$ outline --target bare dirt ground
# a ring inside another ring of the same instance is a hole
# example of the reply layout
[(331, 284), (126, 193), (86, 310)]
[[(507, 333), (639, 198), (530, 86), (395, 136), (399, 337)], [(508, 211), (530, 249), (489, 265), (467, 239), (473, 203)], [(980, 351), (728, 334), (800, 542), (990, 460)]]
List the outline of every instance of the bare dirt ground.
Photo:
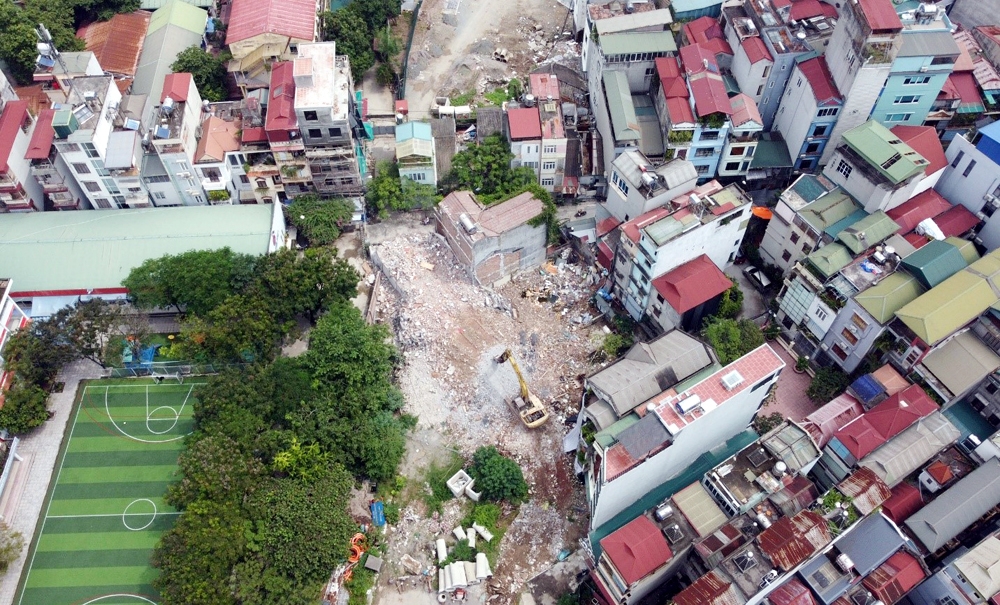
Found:
[[(519, 462), (531, 487), (530, 500), (523, 505), (503, 539), (493, 579), (480, 590), (481, 598), (491, 603), (514, 603), (527, 580), (551, 566), (562, 550), (574, 551), (584, 533), (585, 509), (580, 482), (573, 476), (571, 455), (563, 453), (564, 420), (577, 412), (582, 389), (580, 378), (591, 369), (589, 355), (603, 340), (602, 324), (583, 325), (594, 312), (588, 305), (597, 280), (588, 267), (560, 260), (544, 269), (525, 272), (497, 291), (473, 285), (439, 236), (420, 226), (411, 230), (391, 228), (379, 235), (383, 243), (371, 245), (373, 264), (384, 266), (388, 278), (375, 296), (375, 318), (392, 326), (404, 363), (398, 379), (406, 397), (406, 411), (420, 417), (401, 471), (412, 482), (422, 482), (426, 468), (433, 461), (444, 461), (456, 452), (468, 459), (477, 447), (492, 444)], [(405, 506), (399, 526), (390, 529), (390, 546), (378, 596), (379, 604), (430, 603), (436, 600), (423, 579), (404, 572), (398, 561), (405, 553), (420, 562), (423, 570), (432, 565), (433, 540), (449, 535), (467, 511), (468, 500), (447, 501), (440, 516), (427, 516), (419, 499)], [(505, 402), (518, 393), (518, 381), (509, 364), (498, 365), (493, 359), (510, 347), (530, 387), (549, 407), (550, 421), (536, 431), (526, 429)]]
[[(567, 20), (568, 9), (554, 0), (513, 0), (505, 2), (495, 2), (488, 0), (424, 0), (409, 57), (406, 94), (411, 115), (420, 120), (428, 116), (436, 96), (452, 96), (464, 93), (491, 91), (516, 76), (526, 81), (528, 73), (539, 64), (562, 56), (578, 54), (578, 46), (571, 37), (572, 22)], [(509, 50), (509, 63), (494, 61), (492, 56), (497, 47)], [(457, 18), (449, 18), (455, 25), (450, 25), (444, 21), (445, 10), (452, 10), (459, 1)]]

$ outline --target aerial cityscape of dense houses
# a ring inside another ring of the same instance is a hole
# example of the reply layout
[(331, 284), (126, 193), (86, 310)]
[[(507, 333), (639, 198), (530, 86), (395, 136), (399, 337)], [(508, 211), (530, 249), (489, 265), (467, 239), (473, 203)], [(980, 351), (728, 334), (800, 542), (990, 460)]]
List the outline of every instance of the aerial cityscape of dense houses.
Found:
[[(601, 272), (597, 308), (640, 324), (649, 337), (585, 379), (577, 467), (590, 516), (582, 548), (596, 599), (604, 605), (669, 602), (675, 605), (1000, 605), (1000, 303), (1000, 26), (997, 0), (610, 0), (575, 0), (567, 10), (580, 54), (573, 65), (542, 65), (524, 78), (524, 96), (462, 116), (456, 107), (414, 108), (400, 94), (390, 115), (368, 115), (368, 101), (337, 41), (320, 41), (316, 0), (234, 0), (225, 13), (230, 100), (204, 101), (192, 74), (170, 71), (180, 52), (205, 44), (218, 19), (202, 2), (168, 0), (79, 30), (88, 50), (62, 53), (43, 37), (32, 86), (0, 85), (0, 246), (9, 265), (0, 271), (0, 351), (11, 332), (84, 297), (126, 298), (121, 279), (146, 259), (212, 244), (259, 256), (291, 245), (282, 210), (299, 195), (349, 199), (363, 222), (375, 139), (388, 140), (401, 179), (439, 187), (456, 152), (496, 134), (510, 147), (510, 168), (527, 168), (559, 204), (591, 203), (588, 216), (562, 224), (562, 234)], [(545, 207), (530, 191), (490, 206), (469, 191), (445, 192), (432, 217), (465, 274), (476, 284), (492, 285), (546, 262), (546, 230), (532, 221)], [(747, 258), (769, 305), (757, 319), (776, 338), (727, 363), (698, 334), (734, 282), (724, 271)], [(750, 429), (783, 372), (807, 370), (850, 374), (848, 390), (801, 419), (787, 419), (761, 435)], [(103, 256), (126, 258), (120, 263), (87, 263)]]

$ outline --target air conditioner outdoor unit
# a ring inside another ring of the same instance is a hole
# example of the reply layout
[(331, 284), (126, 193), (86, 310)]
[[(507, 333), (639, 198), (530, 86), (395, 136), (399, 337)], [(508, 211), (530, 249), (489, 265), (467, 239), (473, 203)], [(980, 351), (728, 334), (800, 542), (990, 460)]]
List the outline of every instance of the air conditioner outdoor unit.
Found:
[(191, 173), (189, 172), (182, 172), (177, 175), (180, 178), (189, 178), (191, 177)]
[(919, 72), (924, 73), (928, 71), (928, 67), (926, 66), (922, 66), (919, 68)]
[(991, 194), (987, 194), (985, 195), (984, 196), (984, 200), (988, 203), (997, 203), (997, 197)]
[(979, 212), (975, 215), (977, 219), (981, 221), (985, 221), (987, 217), (986, 217), (985, 213), (981, 212)]

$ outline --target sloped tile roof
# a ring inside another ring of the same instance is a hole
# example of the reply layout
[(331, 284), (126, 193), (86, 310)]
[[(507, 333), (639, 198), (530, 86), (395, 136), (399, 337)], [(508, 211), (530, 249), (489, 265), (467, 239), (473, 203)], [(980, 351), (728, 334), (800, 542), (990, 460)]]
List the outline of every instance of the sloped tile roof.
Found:
[(721, 76), (717, 73), (713, 73), (709, 71), (702, 71), (689, 76), (689, 82), (695, 104), (695, 111), (699, 117), (704, 117), (713, 113), (732, 114), (733, 110)]
[[(51, 149), (55, 134), (52, 124), (54, 115), (57, 111), (53, 109), (45, 109), (38, 116), (25, 158), (30, 160), (39, 159), (44, 159), (48, 157)], [(9, 150), (9, 145), (5, 147)]]
[(872, 30), (883, 30), (902, 31), (902, 24), (900, 19), (891, 0), (858, 0), (858, 3), (868, 23)]
[(917, 558), (908, 552), (900, 551), (893, 555), (884, 563), (863, 580), (863, 585), (880, 599), (884, 603), (895, 603), (925, 579), (926, 575)]
[(761, 549), (782, 571), (789, 571), (817, 552), (832, 540), (826, 520), (812, 511), (801, 511), (792, 517), (783, 517), (762, 532), (757, 539)]
[(851, 454), (858, 461), (920, 419), (938, 410), (937, 404), (917, 385), (912, 385), (906, 389), (888, 398), (857, 419), (837, 431), (834, 436)]
[(193, 76), (189, 73), (171, 73), (165, 77), (162, 91), (160, 97), (160, 104), (169, 97), (176, 102), (186, 102)]
[(762, 127), (763, 121), (756, 103), (752, 98), (745, 94), (740, 93), (730, 98), (732, 110), (731, 119), (732, 124), (735, 129), (746, 126), (752, 123)]
[(720, 295), (731, 287), (733, 282), (704, 254), (653, 280), (653, 286), (680, 315)]
[(640, 516), (600, 541), (601, 546), (627, 584), (631, 585), (645, 577), (670, 560), (673, 555), (662, 533), (646, 516)]
[(507, 114), (509, 126), (510, 137), (515, 140), (529, 140), (541, 138), (541, 126), (538, 107), (531, 107), (529, 108), (516, 108), (508, 110)]
[(808, 589), (798, 579), (793, 578), (770, 593), (768, 600), (771, 605), (817, 605), (817, 603)]
[(116, 14), (108, 21), (93, 23), (83, 27), (77, 33), (77, 37), (83, 39), (87, 50), (93, 52), (104, 71), (135, 76), (142, 47), (148, 28), (151, 16), (150, 12), (140, 10), (133, 13)]
[(28, 118), (28, 101), (15, 100), (6, 102), (0, 115), (0, 172), (6, 173), (9, 169), (10, 154), (21, 127)]
[(952, 205), (933, 189), (929, 189), (887, 212), (888, 216), (901, 226), (898, 233), (907, 233), (913, 230), (923, 220), (935, 217), (950, 209)]
[(678, 605), (742, 605), (746, 600), (733, 583), (718, 570), (714, 570), (701, 577), (673, 598), (673, 604)]
[(919, 510), (923, 506), (923, 502), (920, 490), (913, 486), (904, 482), (891, 489), (892, 494), (890, 498), (883, 503), (883, 513), (891, 520), (899, 526), (908, 518)]
[(224, 160), (226, 152), (238, 151), (240, 147), (240, 142), (237, 136), (239, 129), (239, 123), (224, 120), (216, 116), (209, 116), (202, 124), (202, 135), (197, 144), (194, 157), (194, 162), (220, 162)]
[(935, 128), (930, 126), (917, 126), (897, 125), (889, 130), (929, 162), (925, 169), (925, 174), (930, 175), (945, 167), (948, 163), (939, 137)]
[(825, 58), (820, 56), (802, 62), (797, 65), (809, 83), (817, 102), (821, 106), (828, 104), (836, 104), (842, 102), (842, 98), (835, 84)]
[(862, 467), (850, 475), (837, 486), (839, 491), (852, 499), (852, 504), (862, 515), (866, 516), (875, 510), (891, 497), (891, 490), (870, 468)]
[(759, 36), (751, 36), (744, 39), (741, 44), (751, 64), (754, 64), (762, 60), (774, 61), (766, 45)]
[(962, 205), (954, 205), (950, 209), (935, 217), (935, 222), (946, 237), (955, 237), (963, 235), (973, 229), (980, 222), (978, 218)]
[(293, 62), (287, 61), (273, 64), (270, 76), (269, 99), (265, 121), (265, 130), (269, 132), (286, 130), (296, 128), (297, 120), (294, 109), (295, 85), (293, 71)]
[(234, 0), (231, 6), (230, 18), (227, 31), (226, 44), (230, 45), (266, 33), (279, 34), (293, 39), (311, 41), (315, 41), (316, 17), (317, 12), (315, 0)]

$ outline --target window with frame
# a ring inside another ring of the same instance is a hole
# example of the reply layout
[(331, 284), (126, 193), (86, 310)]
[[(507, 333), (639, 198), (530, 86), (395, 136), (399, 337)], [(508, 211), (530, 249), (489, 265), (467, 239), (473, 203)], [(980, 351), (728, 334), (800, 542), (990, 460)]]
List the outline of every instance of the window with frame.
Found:
[(260, 178), (259, 178), (255, 180), (255, 186), (258, 188), (267, 188), (268, 186), (266, 179)]
[(303, 112), (304, 119), (307, 121), (318, 121), (318, 115), (316, 111), (310, 110)]
[(80, 145), (76, 143), (62, 143), (57, 145), (57, 147), (60, 152), (67, 153), (77, 152), (81, 151)]
[(852, 323), (861, 330), (865, 330), (868, 326), (868, 324), (861, 316), (856, 313), (852, 314)]
[(421, 172), (422, 173), (415, 173), (406, 175), (409, 179), (413, 181), (417, 181), (421, 182), (426, 180), (426, 174)]
[(951, 163), (951, 168), (956, 168), (960, 162), (961, 162), (964, 157), (964, 151), (959, 151), (959, 152), (955, 157)]
[(170, 181), (169, 176), (165, 175), (156, 175), (154, 176), (144, 177), (144, 181), (148, 184), (161, 183), (165, 183)]
[(740, 166), (740, 162), (728, 162), (725, 167), (726, 172), (727, 171), (738, 171)]
[(645, 76), (652, 76), (655, 72), (655, 68), (647, 68), (645, 71)]
[(802, 83), (802, 79), (800, 76), (797, 80), (796, 87), (801, 87)]
[(695, 157), (701, 158), (714, 156), (716, 150), (712, 148), (700, 148), (696, 150)]
[(101, 188), (99, 183), (91, 181), (85, 181), (83, 184), (87, 190), (87, 191), (92, 192), (100, 192)]
[(700, 136), (700, 140), (717, 140), (719, 137), (719, 132), (716, 130), (707, 130), (702, 132)]
[(78, 174), (90, 174), (91, 172), (89, 165), (85, 163), (73, 163), (74, 171)]
[(97, 151), (95, 146), (91, 143), (83, 143), (82, 147), (88, 158), (100, 158), (99, 154)]
[(912, 76), (904, 78), (903, 85), (914, 85), (925, 84), (929, 83), (931, 79), (930, 76)]
[(544, 178), (542, 179), (541, 180), (541, 185), (549, 187), (554, 186), (554, 179), (552, 178)]
[(786, 250), (782, 253), (781, 257), (784, 262), (788, 262), (790, 260), (791, 256), (791, 255), (790, 251)]
[(845, 178), (849, 178), (853, 170), (853, 169), (845, 160), (840, 160), (837, 167), (836, 171), (845, 177)]
[(839, 112), (839, 108), (836, 107), (832, 108), (824, 108), (820, 109), (817, 113), (817, 117), (836, 116)]
[(887, 114), (884, 122), (901, 122), (908, 121), (912, 117), (913, 113), (896, 113), (892, 114)]
[(826, 136), (828, 131), (829, 127), (828, 125), (819, 125), (814, 128), (812, 135), (814, 137), (819, 137)]
[(700, 165), (695, 167), (696, 169), (696, 173), (699, 174), (704, 174), (708, 173), (709, 167), (706, 165)]
[(852, 345), (856, 345), (858, 341), (858, 337), (851, 333), (851, 332), (848, 328), (844, 328), (841, 333), (841, 335), (846, 341)]
[(790, 243), (795, 244), (799, 241), (800, 237), (798, 234), (793, 232), (790, 236)]
[(822, 309), (818, 307), (814, 310), (814, 314), (819, 320), (823, 321), (828, 317), (828, 313)]
[(166, 199), (166, 197), (165, 193), (161, 192), (153, 192), (153, 198), (157, 200), (162, 200)]
[(322, 138), (322, 130), (317, 128), (313, 128), (315, 129), (308, 129), (308, 136), (311, 138)]
[(976, 165), (976, 160), (970, 160), (969, 164), (967, 166), (963, 172), (963, 177), (968, 177)]
[(338, 127), (333, 127), (328, 129), (329, 135), (334, 138), (338, 138), (342, 137), (342, 129)]
[(543, 149), (543, 153), (548, 154), (553, 154), (557, 152), (557, 146), (555, 145), (545, 145)]
[(239, 166), (239, 160), (237, 156), (238, 155), (232, 154), (228, 156), (228, 161), (231, 166)]
[(895, 97), (893, 103), (896, 104), (915, 104), (920, 102), (921, 96), (919, 95), (901, 95)]
[(820, 147), (820, 143), (809, 143), (806, 147), (804, 153), (809, 154), (813, 154), (818, 153)]
[(242, 184), (249, 184), (249, 178), (246, 174), (242, 174), (241, 176), (240, 174), (240, 180)]
[(746, 147), (742, 146), (735, 146), (730, 148), (730, 156), (743, 156), (746, 151)]
[(839, 359), (842, 361), (846, 360), (847, 354), (845, 350), (838, 344), (834, 344), (831, 348), (831, 352)]
[(755, 96), (759, 96), (758, 97), (762, 94), (764, 89), (764, 85), (762, 84), (763, 85), (759, 85)]
[(766, 78), (769, 74), (771, 70), (771, 65), (766, 65), (762, 73), (762, 77)]
[(108, 199), (102, 198), (97, 198), (93, 201), (97, 207), (101, 209), (108, 209), (112, 208), (112, 204)]
[(629, 192), (629, 187), (627, 183), (621, 178), (617, 172), (612, 172), (612, 182), (619, 190), (623, 195), (627, 196)]
[(542, 169), (547, 171), (556, 169), (556, 162), (552, 162), (548, 161), (542, 164)]

